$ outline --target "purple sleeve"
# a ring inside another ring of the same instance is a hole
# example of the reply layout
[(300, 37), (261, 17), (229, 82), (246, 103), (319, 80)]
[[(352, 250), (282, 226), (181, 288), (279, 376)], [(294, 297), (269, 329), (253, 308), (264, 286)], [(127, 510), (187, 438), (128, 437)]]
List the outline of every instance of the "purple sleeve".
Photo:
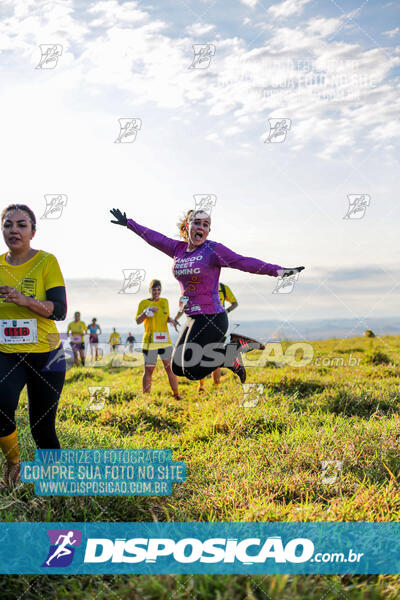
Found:
[(175, 249), (179, 241), (167, 237), (160, 233), (150, 229), (144, 226), (140, 225), (131, 219), (128, 219), (127, 224), (128, 229), (134, 232), (141, 237), (145, 241), (149, 244), (153, 246), (166, 254), (171, 257), (174, 257)]
[(225, 246), (217, 242), (214, 249), (214, 260), (216, 265), (220, 267), (228, 267), (251, 273), (265, 275), (278, 276), (278, 269), (282, 269), (282, 266), (271, 264), (255, 258), (247, 257), (237, 254)]

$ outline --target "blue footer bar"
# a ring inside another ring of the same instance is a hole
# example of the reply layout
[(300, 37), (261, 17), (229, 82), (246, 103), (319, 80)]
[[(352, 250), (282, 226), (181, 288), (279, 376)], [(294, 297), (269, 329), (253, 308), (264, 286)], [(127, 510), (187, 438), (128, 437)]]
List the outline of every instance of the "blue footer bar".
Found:
[(0, 523), (0, 574), (156, 574), (201, 573), (272, 574), (400, 574), (400, 523), (125, 523), (121, 522), (71, 523)]

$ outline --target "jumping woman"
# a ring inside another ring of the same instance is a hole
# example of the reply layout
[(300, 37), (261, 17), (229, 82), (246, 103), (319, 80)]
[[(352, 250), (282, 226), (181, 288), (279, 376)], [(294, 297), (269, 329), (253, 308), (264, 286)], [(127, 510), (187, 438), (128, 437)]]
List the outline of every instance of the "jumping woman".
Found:
[(22, 389), (27, 385), (30, 427), (36, 446), (43, 449), (60, 449), (55, 427), (57, 405), (64, 385), (66, 365), (64, 352), (55, 322), (64, 320), (67, 312), (65, 285), (56, 257), (48, 252), (31, 248), (30, 243), (36, 232), (36, 219), (31, 209), (27, 205), (13, 204), (4, 209), (1, 215), (2, 232), (9, 251), (0, 256), (0, 447), (7, 459), (2, 485), (7, 487), (16, 484), (19, 478), (20, 465), (15, 414)]
[(172, 369), (175, 374), (193, 380), (200, 380), (221, 366), (226, 366), (239, 376), (241, 382), (245, 383), (246, 373), (240, 357), (241, 346), (237, 341), (224, 346), (225, 334), (228, 328), (228, 318), (219, 298), (218, 287), (221, 267), (228, 267), (251, 273), (275, 276), (287, 276), (301, 271), (304, 267), (288, 269), (252, 258), (239, 255), (220, 243), (207, 239), (210, 232), (211, 217), (203, 211), (189, 211), (179, 225), (179, 232), (184, 241), (177, 241), (141, 225), (129, 218), (118, 209), (111, 209), (111, 213), (115, 219), (111, 222), (128, 228), (148, 243), (174, 259), (173, 272), (181, 287), (181, 305), (188, 318), (180, 333), (172, 355)]

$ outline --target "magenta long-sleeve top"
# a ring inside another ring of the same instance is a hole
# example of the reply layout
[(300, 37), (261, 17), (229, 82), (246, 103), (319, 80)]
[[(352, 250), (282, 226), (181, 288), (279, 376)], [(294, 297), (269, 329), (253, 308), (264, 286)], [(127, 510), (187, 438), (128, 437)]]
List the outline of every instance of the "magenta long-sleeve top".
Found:
[(185, 313), (190, 316), (198, 314), (212, 314), (224, 312), (224, 308), (221, 304), (218, 291), (220, 271), (222, 267), (228, 267), (251, 273), (264, 275), (277, 276), (281, 266), (267, 263), (258, 259), (239, 255), (222, 244), (207, 239), (203, 244), (188, 253), (187, 249), (188, 243), (184, 241), (175, 240), (139, 224), (131, 219), (127, 219), (127, 227), (138, 235), (149, 244), (173, 258), (173, 274), (180, 284), (182, 296), (187, 298), (184, 308)]

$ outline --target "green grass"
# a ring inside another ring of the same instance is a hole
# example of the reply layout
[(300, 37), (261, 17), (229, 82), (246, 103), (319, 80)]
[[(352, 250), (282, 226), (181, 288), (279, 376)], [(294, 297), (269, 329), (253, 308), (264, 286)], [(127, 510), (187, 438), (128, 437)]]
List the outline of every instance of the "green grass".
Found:
[[(180, 379), (181, 402), (175, 401), (169, 391), (166, 376), (160, 364), (155, 371), (151, 399), (140, 397), (142, 371), (137, 368), (72, 368), (68, 374), (58, 413), (58, 431), (62, 448), (171, 448), (174, 460), (186, 461), (188, 471), (186, 483), (175, 485), (173, 495), (164, 497), (35, 497), (32, 484), (24, 484), (14, 493), (3, 493), (0, 497), (2, 521), (290, 521), (400, 521), (400, 491), (398, 481), (400, 473), (400, 337), (389, 336), (381, 338), (358, 338), (313, 342), (314, 362), (303, 368), (267, 366), (263, 368), (249, 368), (247, 383), (265, 384), (265, 396), (255, 408), (242, 408), (242, 387), (230, 371), (225, 370), (217, 394), (209, 377), (206, 381), (206, 393), (199, 397), (196, 384)], [(0, 590), (7, 590), (7, 598), (118, 598), (206, 598), (299, 600), (303, 598), (331, 600), (348, 599), (400, 598), (400, 579), (396, 576), (277, 576), (259, 577), (229, 576), (90, 576), (62, 577), (2, 576)], [(22, 460), (33, 460), (34, 445), (29, 431), (26, 398), (23, 392), (18, 413), (18, 428)], [(88, 410), (89, 386), (110, 386), (110, 397), (101, 412)], [(320, 461), (341, 461), (342, 468), (333, 484), (325, 483)], [(33, 586), (23, 594), (31, 581)]]

